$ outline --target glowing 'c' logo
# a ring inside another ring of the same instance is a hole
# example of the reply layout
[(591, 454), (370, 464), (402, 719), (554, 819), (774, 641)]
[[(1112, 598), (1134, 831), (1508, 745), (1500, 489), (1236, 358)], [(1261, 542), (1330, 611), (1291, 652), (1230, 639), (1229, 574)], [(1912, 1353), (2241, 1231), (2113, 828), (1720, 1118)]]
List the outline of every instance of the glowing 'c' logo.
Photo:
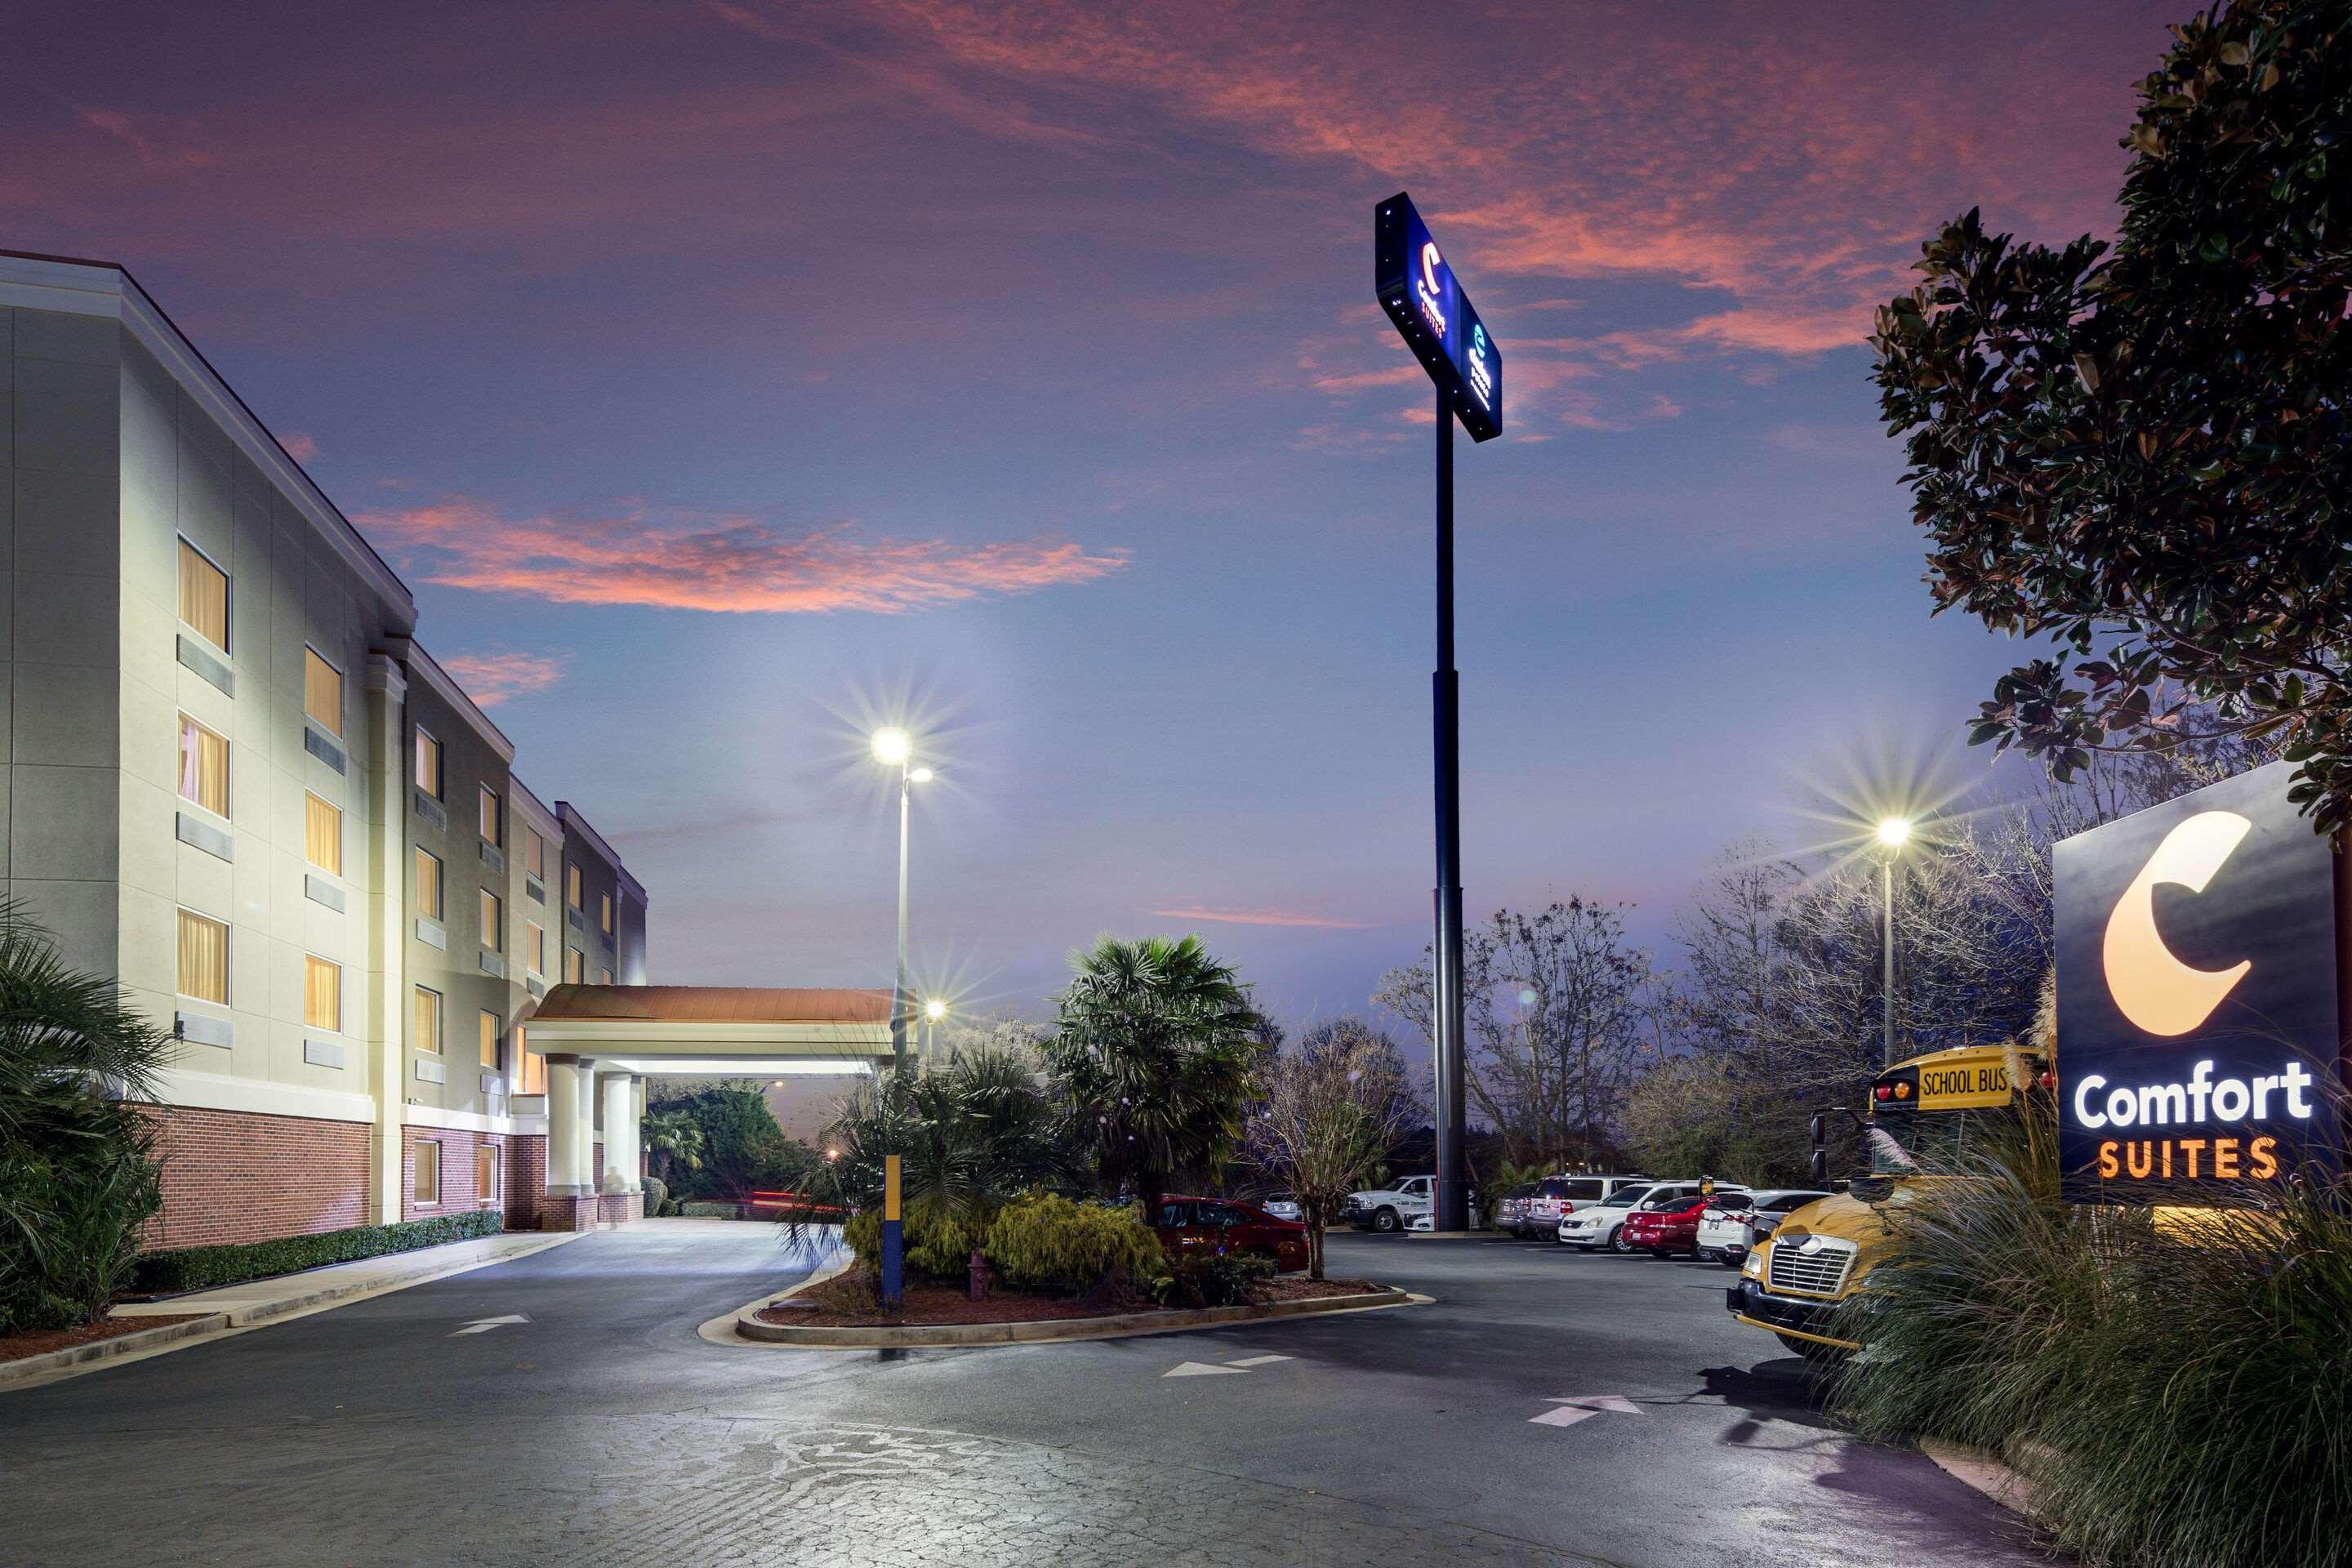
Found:
[(2213, 811), (2193, 816), (2171, 829), (2131, 882), (2113, 910), (2104, 936), (2104, 967), (2110, 994), (2125, 1017), (2146, 1033), (2164, 1037), (2186, 1035), (2204, 1023), (2252, 968), (2251, 960), (2221, 971), (2201, 971), (2184, 964), (2168, 949), (2153, 920), (2153, 888), (2158, 883), (2176, 883), (2200, 893), (2252, 826), (2248, 819), (2231, 812)]
[(1425, 242), (1421, 252), (1421, 264), (1424, 286), (1432, 296), (1439, 295), (1440, 289), (1436, 269), (1443, 263), (1438, 249), (1433, 241)]

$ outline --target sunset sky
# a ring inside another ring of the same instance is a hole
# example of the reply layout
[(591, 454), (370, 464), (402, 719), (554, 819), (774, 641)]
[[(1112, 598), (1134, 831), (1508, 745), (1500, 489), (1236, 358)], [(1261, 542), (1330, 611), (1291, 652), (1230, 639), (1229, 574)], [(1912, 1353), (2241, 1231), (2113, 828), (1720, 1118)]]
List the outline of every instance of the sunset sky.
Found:
[(1419, 954), (1429, 919), (1430, 388), (1370, 297), (1372, 205), (1410, 189), (1506, 354), (1507, 433), (1458, 454), (1466, 905), (1474, 914), (1575, 892), (1632, 903), (1633, 931), (1671, 962), (1666, 921), (1727, 843), (1819, 837), (1797, 809), (1811, 783), (1946, 742), (2017, 649), (1928, 611), (1896, 451), (1880, 435), (1863, 333), (1937, 223), (1980, 203), (1990, 225), (2044, 241), (2111, 227), (2133, 85), (2159, 58), (2180, 4), (1270, 5), (899, 3), (96, 6), (34, 1), (0, 60), (0, 247), (122, 261), (415, 589), (425, 642), (493, 708), (534, 788), (578, 804), (650, 889), (653, 980), (789, 984), (889, 983), (896, 816), (862, 745), (869, 723), (909, 716), (941, 776), (915, 809), (917, 973), (966, 1005), (1040, 1011), (1070, 949), (1102, 932), (1200, 930), (1288, 1023), (1363, 1007), (1382, 970)]

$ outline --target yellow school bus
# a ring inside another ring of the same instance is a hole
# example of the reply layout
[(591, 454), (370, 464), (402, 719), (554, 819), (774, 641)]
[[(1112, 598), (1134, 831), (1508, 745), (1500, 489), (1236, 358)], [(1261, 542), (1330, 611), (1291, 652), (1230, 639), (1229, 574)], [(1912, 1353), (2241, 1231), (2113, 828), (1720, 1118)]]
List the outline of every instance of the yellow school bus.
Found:
[[(1774, 1333), (1786, 1347), (1803, 1354), (1853, 1351), (1858, 1344), (1831, 1331), (1837, 1307), (1861, 1288), (1868, 1273), (1890, 1250), (1893, 1239), (1882, 1215), (1911, 1199), (1923, 1181), (1916, 1162), (1949, 1155), (1991, 1137), (2013, 1138), (2026, 1093), (2046, 1085), (2047, 1058), (2041, 1051), (2006, 1044), (1953, 1048), (1922, 1055), (1889, 1068), (1872, 1081), (1864, 1118), (1870, 1171), (1851, 1180), (1847, 1191), (1795, 1210), (1744, 1258), (1740, 1281), (1727, 1291), (1727, 1306), (1738, 1321)], [(1822, 1127), (1817, 1117), (1815, 1137), (1818, 1181)]]

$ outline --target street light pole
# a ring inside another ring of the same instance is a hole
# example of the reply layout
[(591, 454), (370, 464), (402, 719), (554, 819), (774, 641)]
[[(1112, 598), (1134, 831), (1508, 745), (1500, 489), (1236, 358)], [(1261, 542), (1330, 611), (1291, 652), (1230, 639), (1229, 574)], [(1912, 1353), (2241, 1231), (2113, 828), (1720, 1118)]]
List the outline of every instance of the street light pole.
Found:
[(1433, 1007), (1436, 1160), (1433, 1226), (1440, 1232), (1466, 1230), (1468, 1215), (1464, 1162), (1465, 1133), (1462, 974), (1463, 918), (1460, 860), (1458, 675), (1454, 668), (1453, 409), (1447, 389), (1441, 384), (1435, 394), (1436, 667), (1433, 679), (1436, 886), (1434, 889)]
[(898, 895), (897, 948), (892, 1016), (893, 1073), (904, 1078), (908, 1068), (907, 1032), (908, 1001), (908, 959), (909, 923), (909, 806), (910, 792), (906, 762), (902, 757), (900, 767), (900, 794)]
[(1893, 874), (1897, 858), (1912, 836), (1914, 825), (1907, 817), (1886, 817), (1878, 822), (1874, 835), (1882, 849), (1883, 1045), (1883, 1065), (1892, 1066), (1896, 1059), (1895, 1026), (1896, 952), (1895, 941)]

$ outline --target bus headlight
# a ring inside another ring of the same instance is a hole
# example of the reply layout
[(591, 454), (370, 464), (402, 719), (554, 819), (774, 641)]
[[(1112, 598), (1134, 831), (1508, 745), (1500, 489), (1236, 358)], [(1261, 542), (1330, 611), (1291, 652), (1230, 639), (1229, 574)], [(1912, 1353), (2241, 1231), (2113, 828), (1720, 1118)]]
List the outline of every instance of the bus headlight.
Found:
[(1762, 1250), (1751, 1248), (1742, 1261), (1741, 1271), (1743, 1277), (1760, 1279), (1764, 1274), (1764, 1256)]

